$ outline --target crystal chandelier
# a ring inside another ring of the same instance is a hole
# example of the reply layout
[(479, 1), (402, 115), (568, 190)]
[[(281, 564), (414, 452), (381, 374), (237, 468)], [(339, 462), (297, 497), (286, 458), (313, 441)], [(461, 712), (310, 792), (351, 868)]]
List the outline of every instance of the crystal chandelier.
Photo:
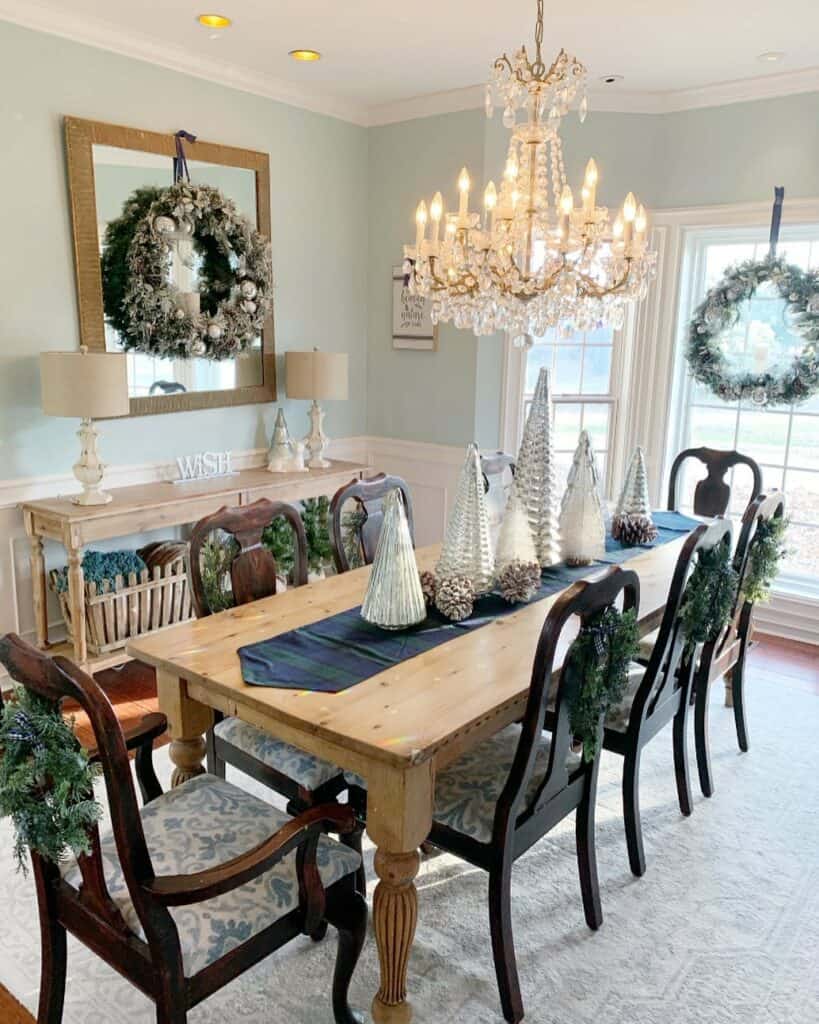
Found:
[[(519, 344), (531, 344), (531, 335), (543, 335), (550, 326), (588, 331), (601, 324), (622, 327), (625, 303), (643, 298), (656, 267), (656, 254), (646, 249), (647, 211), (630, 191), (612, 224), (607, 208), (596, 205), (598, 170), (594, 159), (588, 161), (579, 204), (566, 180), (559, 128), (575, 97), (580, 93), (579, 114), (582, 123), (589, 108), (585, 90), (586, 68), (562, 49), (548, 69), (542, 60), (543, 0), (537, 0), (536, 54), (531, 62), (524, 45), (511, 60), (505, 53), (495, 61), (486, 90), (486, 114), (491, 118), (496, 98), (503, 104), (503, 124), (512, 131), (501, 187), (490, 181), (483, 194), (484, 215), (469, 210), (470, 177), (465, 167), (458, 176), (459, 211), (445, 213), (442, 195), (437, 191), (429, 206), (421, 200), (416, 211), (416, 243), (404, 249), (406, 283), (412, 293), (431, 299), (431, 318), (485, 335), (501, 330), (508, 330)], [(518, 121), (518, 111), (524, 111), (525, 120)]]

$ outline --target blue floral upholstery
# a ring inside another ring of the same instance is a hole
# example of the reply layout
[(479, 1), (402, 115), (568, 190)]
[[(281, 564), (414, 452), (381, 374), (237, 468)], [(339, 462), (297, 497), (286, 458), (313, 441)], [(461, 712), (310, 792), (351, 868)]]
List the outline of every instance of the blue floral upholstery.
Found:
[[(434, 818), (436, 822), (487, 844), (491, 839), (497, 802), (508, 779), (521, 734), (521, 727), (515, 723), (465, 753), (440, 773), (436, 780)], [(551, 742), (551, 736), (543, 731), (527, 796), (531, 798), (540, 784), (547, 768)], [(578, 754), (570, 753), (567, 764), (571, 773), (580, 767), (581, 759)]]
[(622, 732), (627, 730), (634, 700), (645, 674), (645, 666), (641, 665), (636, 662), (631, 662), (629, 666), (628, 681), (627, 687), (623, 698), (619, 705), (610, 709), (607, 715), (605, 724), (607, 728)]
[(270, 767), (282, 773), (305, 789), (314, 790), (338, 776), (342, 770), (332, 764), (301, 750), (238, 718), (228, 717), (216, 724), (214, 732), (217, 736)]
[[(143, 828), (156, 875), (186, 874), (211, 869), (253, 848), (292, 819), (288, 815), (228, 782), (209, 775), (202, 775), (158, 797), (142, 809)], [(197, 904), (169, 909), (178, 930), (186, 977), (195, 974), (297, 907), (299, 902), (295, 851), (256, 879), (226, 894)], [(101, 838), (106, 882), (111, 896), (130, 929), (144, 939), (144, 933), (128, 892), (111, 833)], [(325, 889), (359, 868), (362, 859), (356, 852), (324, 836), (318, 844), (317, 862)], [(78, 864), (73, 859), (62, 866), (64, 880), (77, 888), (81, 882)]]

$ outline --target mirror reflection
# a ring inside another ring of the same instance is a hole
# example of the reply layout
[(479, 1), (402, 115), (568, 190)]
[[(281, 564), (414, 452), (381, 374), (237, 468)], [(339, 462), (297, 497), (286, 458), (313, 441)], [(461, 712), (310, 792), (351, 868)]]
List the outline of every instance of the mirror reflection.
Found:
[[(97, 144), (92, 146), (99, 248), (102, 266), (106, 350), (123, 351), (120, 329), (122, 299), (127, 285), (127, 233), (124, 215), (128, 207), (146, 212), (154, 198), (173, 182), (172, 161), (163, 155)], [(262, 342), (257, 336), (250, 348), (233, 358), (221, 360), (201, 358), (164, 358), (140, 352), (128, 351), (129, 396), (142, 398), (188, 392), (223, 391), (263, 384)], [(234, 253), (226, 253), (211, 239), (189, 234), (170, 221), (166, 235), (171, 244), (166, 272), (168, 281), (180, 291), (183, 304), (190, 313), (213, 312), (220, 299), (229, 295), (231, 273), (238, 265)], [(205, 163), (191, 159), (196, 146), (188, 147), (188, 166), (192, 183), (212, 186), (234, 201), (240, 213), (257, 227), (256, 174), (252, 169)]]
[(731, 373), (769, 373), (775, 376), (781, 376), (805, 346), (805, 338), (799, 331), (788, 303), (771, 282), (763, 282), (751, 299), (740, 304), (736, 322), (720, 335), (720, 346), (729, 364)]

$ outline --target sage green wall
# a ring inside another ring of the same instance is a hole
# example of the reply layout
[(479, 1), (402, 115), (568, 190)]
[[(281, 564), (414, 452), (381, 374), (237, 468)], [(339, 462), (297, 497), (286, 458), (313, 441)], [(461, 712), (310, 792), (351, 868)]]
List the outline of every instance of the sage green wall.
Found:
[[(48, 349), (74, 349), (79, 340), (62, 124), (64, 114), (171, 132), (183, 127), (208, 139), (270, 153), (276, 349), (320, 347), (350, 353), (350, 400), (328, 406), (328, 430), (335, 436), (361, 435), (366, 430), (367, 294), (366, 290), (367, 132), (363, 128), (216, 85), (152, 65), (0, 22), (0, 65), (2, 69), (0, 187), (5, 198), (0, 237), (0, 479), (67, 472), (77, 454), (74, 421), (47, 418), (40, 412), (38, 352)], [(249, 406), (110, 421), (102, 424), (104, 458), (111, 464), (140, 464), (210, 447), (242, 450), (267, 443), (276, 406)], [(292, 431), (307, 431), (306, 403), (284, 403)]]
[[(370, 129), (370, 390), (367, 433), (459, 445), (476, 438), (483, 447), (496, 447), (499, 439), (503, 354), (500, 337), (474, 340), (469, 332), (442, 327), (438, 354), (395, 353), (390, 350), (389, 290), (377, 276), (400, 258), (401, 244), (414, 238), (412, 218), (417, 200), (441, 188), (447, 203), (455, 203), (458, 169), (467, 161), (479, 198), (488, 177), (498, 181), (504, 166), (509, 135), (498, 116), (488, 122), (481, 111), (470, 111)], [(816, 196), (819, 192), (819, 92), (782, 98), (664, 115), (644, 115), (592, 112), (583, 126), (570, 114), (562, 129), (567, 176), (579, 186), (588, 157), (594, 155), (601, 167), (600, 202), (617, 206), (631, 189), (652, 209), (764, 200), (772, 196), (774, 184), (784, 184), (789, 196)], [(418, 412), (432, 409), (427, 400), (435, 396), (434, 416)], [(410, 424), (403, 410), (415, 412)], [(378, 352), (377, 376), (372, 356)]]

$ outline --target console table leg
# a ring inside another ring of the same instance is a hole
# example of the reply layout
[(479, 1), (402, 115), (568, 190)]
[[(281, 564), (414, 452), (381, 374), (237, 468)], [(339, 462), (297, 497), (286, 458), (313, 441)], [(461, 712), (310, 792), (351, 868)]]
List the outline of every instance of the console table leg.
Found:
[(68, 579), (69, 599), (71, 611), (71, 627), (73, 635), (74, 659), (78, 665), (85, 665), (87, 661), (86, 616), (84, 577), (82, 565), (82, 548), (68, 547)]
[(30, 535), (30, 565), (33, 594), (33, 605), (37, 645), (41, 648), (47, 648), (48, 642), (47, 593), (44, 554), (42, 537), (35, 535)]

